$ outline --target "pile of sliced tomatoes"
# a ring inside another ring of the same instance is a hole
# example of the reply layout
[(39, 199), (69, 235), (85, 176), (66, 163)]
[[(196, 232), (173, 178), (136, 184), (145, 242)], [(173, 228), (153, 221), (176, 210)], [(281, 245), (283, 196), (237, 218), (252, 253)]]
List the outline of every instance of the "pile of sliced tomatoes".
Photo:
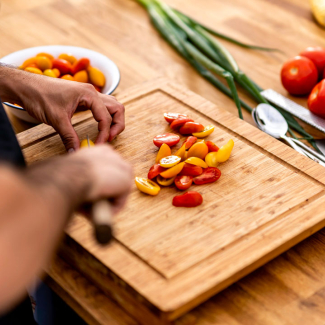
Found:
[[(205, 126), (196, 122), (187, 115), (178, 113), (165, 113), (164, 118), (169, 123), (172, 130), (188, 136), (180, 148), (173, 155), (171, 151), (171, 147), (176, 145), (180, 140), (180, 135), (173, 133), (167, 133), (156, 136), (153, 141), (156, 146), (159, 147), (155, 163), (150, 169), (148, 173), (148, 178), (135, 177), (135, 183), (140, 191), (150, 195), (157, 195), (160, 191), (160, 186), (170, 186), (174, 184), (178, 190), (186, 190), (190, 188), (192, 184), (199, 185), (216, 182), (221, 177), (221, 171), (217, 168), (218, 164), (224, 162), (229, 159), (234, 143), (232, 139), (225, 145), (220, 148), (211, 141), (202, 140), (214, 131), (214, 125)], [(195, 207), (201, 205), (203, 201), (202, 195), (195, 191), (189, 191), (184, 194), (175, 196), (172, 203), (177, 207)]]

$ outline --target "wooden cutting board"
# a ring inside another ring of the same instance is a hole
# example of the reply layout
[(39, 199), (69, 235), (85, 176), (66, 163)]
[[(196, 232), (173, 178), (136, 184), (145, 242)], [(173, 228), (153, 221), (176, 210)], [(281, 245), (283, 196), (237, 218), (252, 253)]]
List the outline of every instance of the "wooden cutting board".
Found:
[[(60, 255), (81, 272), (143, 324), (167, 324), (250, 272), (321, 228), (325, 225), (324, 216), (325, 199), (324, 195), (325, 169), (292, 149), (201, 97), (165, 79), (157, 79), (122, 92), (118, 98), (126, 107), (126, 129), (112, 144), (121, 155), (133, 165), (135, 175), (146, 177), (149, 168), (153, 165), (157, 151), (151, 140), (155, 135), (171, 131), (162, 114), (167, 111), (185, 113), (204, 125), (215, 124), (215, 132), (208, 138), (221, 146), (231, 138), (236, 142), (231, 158), (226, 163), (219, 165), (223, 175), (216, 183), (192, 187), (203, 195), (204, 201), (200, 207), (190, 209), (173, 207), (171, 203), (173, 196), (178, 194), (175, 188), (163, 188), (157, 198), (142, 194), (134, 187), (125, 209), (115, 219), (115, 241), (108, 247), (99, 247), (93, 238), (92, 225), (83, 216), (75, 216), (66, 229), (67, 236), (60, 250)], [(32, 163), (65, 153), (61, 140), (51, 127), (40, 125), (22, 133), (18, 137), (28, 163)], [(93, 140), (97, 133), (97, 125), (90, 112), (81, 112), (72, 119), (80, 140), (85, 138), (88, 133)]]

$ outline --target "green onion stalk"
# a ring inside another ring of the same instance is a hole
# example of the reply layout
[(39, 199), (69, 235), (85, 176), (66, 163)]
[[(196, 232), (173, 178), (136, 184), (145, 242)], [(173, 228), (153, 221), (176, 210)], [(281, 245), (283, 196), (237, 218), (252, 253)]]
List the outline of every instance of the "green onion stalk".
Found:
[[(214, 36), (218, 37), (242, 47), (255, 50), (270, 51), (279, 51), (275, 49), (246, 44), (221, 33), (215, 31), (207, 27), (178, 11), (170, 7), (160, 0), (136, 0), (145, 7), (154, 26), (164, 39), (185, 59), (196, 69), (198, 73), (226, 95), (234, 100), (238, 110), (239, 117), (243, 119), (241, 107), (242, 107), (251, 113), (252, 109), (247, 103), (239, 99), (238, 93), (236, 88), (235, 81), (258, 103), (268, 103), (260, 93), (263, 89), (260, 87), (243, 72), (239, 68), (237, 63), (229, 52)], [(286, 112), (281, 109), (277, 108), (286, 120), (289, 126), (289, 132), (293, 137), (297, 138), (293, 132), (294, 130), (301, 134), (305, 140), (309, 141), (314, 148), (319, 151), (313, 137), (305, 131), (290, 113)], [(226, 80), (228, 87), (219, 80), (215, 75), (223, 78)]]

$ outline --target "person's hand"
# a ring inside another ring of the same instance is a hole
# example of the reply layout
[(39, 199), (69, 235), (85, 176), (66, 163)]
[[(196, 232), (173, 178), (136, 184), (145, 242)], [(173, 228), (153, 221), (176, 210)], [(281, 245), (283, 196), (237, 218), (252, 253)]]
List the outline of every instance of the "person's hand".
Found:
[[(19, 96), (23, 106), (28, 112), (31, 115), (42, 122), (52, 126), (59, 134), (68, 152), (70, 152), (78, 149), (80, 145), (79, 139), (71, 123), (71, 117), (77, 109), (90, 109), (95, 119), (98, 123), (98, 127), (99, 133), (95, 143), (103, 143), (108, 140), (111, 141), (120, 133), (124, 130), (125, 126), (124, 113), (124, 106), (115, 99), (115, 97), (98, 93), (92, 85), (88, 84), (41, 76), (28, 73), (25, 83), (26, 90), (21, 92)], [(26, 76), (27, 72), (20, 71)]]

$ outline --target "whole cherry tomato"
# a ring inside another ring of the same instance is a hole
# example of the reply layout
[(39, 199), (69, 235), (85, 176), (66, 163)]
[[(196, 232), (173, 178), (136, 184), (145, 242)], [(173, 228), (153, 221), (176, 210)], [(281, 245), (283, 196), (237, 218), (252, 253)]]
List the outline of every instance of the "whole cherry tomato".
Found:
[(323, 76), (323, 74), (325, 67), (325, 49), (321, 47), (307, 47), (305, 50), (300, 53), (300, 56), (306, 57), (312, 61), (315, 65), (318, 71), (319, 75), (319, 77)]
[(52, 69), (52, 60), (45, 56), (37, 56), (36, 59), (36, 63), (39, 69), (43, 71), (48, 69)]
[(189, 134), (203, 131), (204, 130), (204, 126), (202, 124), (194, 122), (186, 122), (179, 130), (180, 133), (184, 135), (185, 134)]
[(281, 79), (283, 86), (290, 94), (295, 95), (305, 95), (309, 93), (313, 88), (316, 84), (318, 79), (318, 72), (316, 67), (314, 63), (309, 59), (305, 57), (297, 56), (284, 64), (281, 71)]
[(193, 177), (191, 176), (184, 176), (181, 175), (177, 176), (176, 177), (174, 181), (176, 187), (181, 190), (186, 190), (191, 186), (193, 181)]
[(208, 183), (212, 183), (216, 181), (220, 178), (221, 174), (221, 172), (218, 168), (214, 167), (209, 167), (205, 169), (204, 169), (202, 174), (194, 178), (193, 180), (196, 185), (200, 185)]
[(175, 145), (179, 142), (180, 138), (178, 135), (171, 133), (164, 133), (166, 134), (158, 135), (153, 139), (153, 143), (158, 147), (161, 147), (163, 143), (165, 143), (170, 147)]
[(103, 87), (105, 85), (106, 81), (105, 75), (104, 75), (102, 71), (97, 68), (93, 67), (89, 67), (88, 69), (89, 79), (92, 84), (99, 87)]
[(316, 85), (313, 89), (308, 99), (308, 106), (310, 111), (315, 114), (323, 118), (325, 118), (325, 79), (324, 79)]
[(81, 58), (72, 65), (72, 70), (71, 70), (73, 75), (82, 70), (87, 70), (90, 64), (90, 60), (87, 58)]
[(216, 144), (211, 141), (207, 141), (205, 142), (208, 147), (209, 152), (217, 152), (219, 149), (219, 147), (215, 145)]
[(197, 192), (193, 191), (189, 191), (181, 195), (175, 196), (173, 199), (172, 204), (176, 207), (195, 207), (201, 205), (203, 201), (203, 198), (201, 194)]
[(74, 77), (69, 74), (65, 74), (67, 75), (64, 75), (60, 78), (62, 79), (71, 81), (75, 81)]
[(71, 72), (72, 67), (71, 63), (63, 59), (55, 59), (52, 61), (53, 67), (51, 68), (56, 69), (58, 69), (62, 75), (70, 74)]
[(70, 53), (64, 53), (60, 54), (58, 58), (61, 59), (63, 59), (71, 63), (72, 64), (73, 64), (78, 60)]
[(187, 138), (183, 144), (185, 144), (185, 150), (188, 150), (192, 145), (196, 143), (197, 139), (198, 138), (194, 136), (191, 136), (187, 137)]
[(194, 122), (194, 120), (190, 118), (180, 118), (175, 120), (171, 123), (170, 127), (174, 130), (177, 130), (187, 122)]
[(83, 70), (78, 72), (74, 75), (75, 82), (76, 81), (86, 83), (88, 82), (88, 75), (87, 71)]
[(167, 169), (161, 166), (159, 165), (161, 164), (156, 164), (154, 165), (153, 165), (150, 169), (148, 173), (148, 179), (152, 179), (159, 175), (162, 172), (166, 170)]
[(168, 123), (172, 123), (174, 120), (182, 118), (188, 118), (188, 115), (179, 113), (173, 113), (167, 112), (169, 113), (164, 113), (164, 117), (165, 119)]
[(203, 171), (202, 167), (186, 163), (185, 164), (182, 170), (179, 174), (179, 176), (197, 176), (201, 175)]

